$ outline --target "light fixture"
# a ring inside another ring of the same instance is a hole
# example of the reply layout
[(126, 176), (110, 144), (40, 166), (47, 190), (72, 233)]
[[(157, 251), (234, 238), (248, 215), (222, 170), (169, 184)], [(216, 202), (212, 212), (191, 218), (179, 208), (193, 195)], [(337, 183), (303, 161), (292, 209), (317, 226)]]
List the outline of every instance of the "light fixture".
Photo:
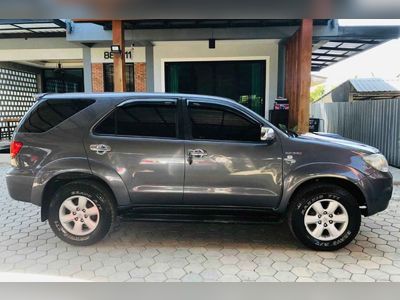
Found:
[(209, 49), (215, 49), (215, 47), (216, 43), (214, 42), (216, 42), (214, 38), (210, 38), (212, 39), (209, 39)]
[(121, 48), (120, 45), (111, 45), (111, 53), (117, 54), (121, 54), (122, 50), (121, 52)]

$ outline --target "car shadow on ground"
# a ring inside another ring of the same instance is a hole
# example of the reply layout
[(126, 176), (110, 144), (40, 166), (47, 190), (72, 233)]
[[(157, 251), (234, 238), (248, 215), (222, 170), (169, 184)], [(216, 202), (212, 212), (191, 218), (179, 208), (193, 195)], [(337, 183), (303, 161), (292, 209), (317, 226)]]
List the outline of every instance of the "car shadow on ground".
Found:
[(172, 247), (176, 248), (191, 247), (224, 248), (230, 248), (275, 249), (286, 249), (284, 250), (303, 248), (299, 243), (292, 235), (286, 223), (272, 224), (230, 224), (208, 223), (151, 222), (141, 221), (124, 221), (119, 223), (110, 235), (95, 246), (99, 249), (110, 246), (118, 247), (131, 246), (160, 247)]

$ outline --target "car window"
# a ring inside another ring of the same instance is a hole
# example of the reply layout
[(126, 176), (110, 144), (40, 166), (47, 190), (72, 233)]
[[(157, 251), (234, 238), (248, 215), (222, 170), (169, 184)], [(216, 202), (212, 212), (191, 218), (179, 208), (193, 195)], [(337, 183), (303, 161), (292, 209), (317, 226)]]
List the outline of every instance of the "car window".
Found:
[(176, 107), (175, 103), (165, 103), (133, 103), (118, 107), (94, 129), (94, 134), (110, 134), (130, 136), (163, 137), (167, 137), (172, 138), (176, 137)]
[(30, 113), (24, 121), (20, 129), (21, 132), (39, 133), (45, 132), (58, 125), (59, 124), (95, 102), (95, 100), (87, 99), (49, 99), (47, 100), (42, 100)]
[(247, 118), (232, 110), (222, 106), (194, 103), (189, 103), (189, 117), (191, 122), (192, 138), (196, 139), (213, 140), (245, 141), (260, 141), (260, 125), (256, 122)]

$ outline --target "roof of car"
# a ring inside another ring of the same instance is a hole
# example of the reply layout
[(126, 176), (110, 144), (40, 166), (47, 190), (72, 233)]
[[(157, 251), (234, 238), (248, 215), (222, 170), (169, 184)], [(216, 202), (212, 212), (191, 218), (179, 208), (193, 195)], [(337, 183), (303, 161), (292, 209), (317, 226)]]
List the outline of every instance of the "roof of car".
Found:
[(203, 100), (210, 99), (215, 100), (223, 102), (236, 103), (234, 100), (226, 98), (221, 97), (204, 95), (192, 94), (170, 93), (143, 93), (133, 92), (119, 93), (107, 92), (105, 93), (65, 93), (51, 94), (53, 93), (39, 95), (39, 99), (85, 99), (90, 98), (100, 99), (119, 98), (123, 99), (136, 98), (151, 98), (155, 97), (160, 98), (186, 98), (205, 99)]

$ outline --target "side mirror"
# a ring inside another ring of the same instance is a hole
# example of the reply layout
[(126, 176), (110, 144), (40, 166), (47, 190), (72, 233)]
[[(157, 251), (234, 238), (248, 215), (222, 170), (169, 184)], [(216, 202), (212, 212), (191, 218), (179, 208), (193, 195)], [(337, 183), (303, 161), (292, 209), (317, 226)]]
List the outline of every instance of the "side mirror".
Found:
[(273, 129), (269, 127), (263, 127), (265, 126), (261, 127), (261, 133), (260, 140), (265, 141), (271, 141), (275, 139), (275, 133)]

